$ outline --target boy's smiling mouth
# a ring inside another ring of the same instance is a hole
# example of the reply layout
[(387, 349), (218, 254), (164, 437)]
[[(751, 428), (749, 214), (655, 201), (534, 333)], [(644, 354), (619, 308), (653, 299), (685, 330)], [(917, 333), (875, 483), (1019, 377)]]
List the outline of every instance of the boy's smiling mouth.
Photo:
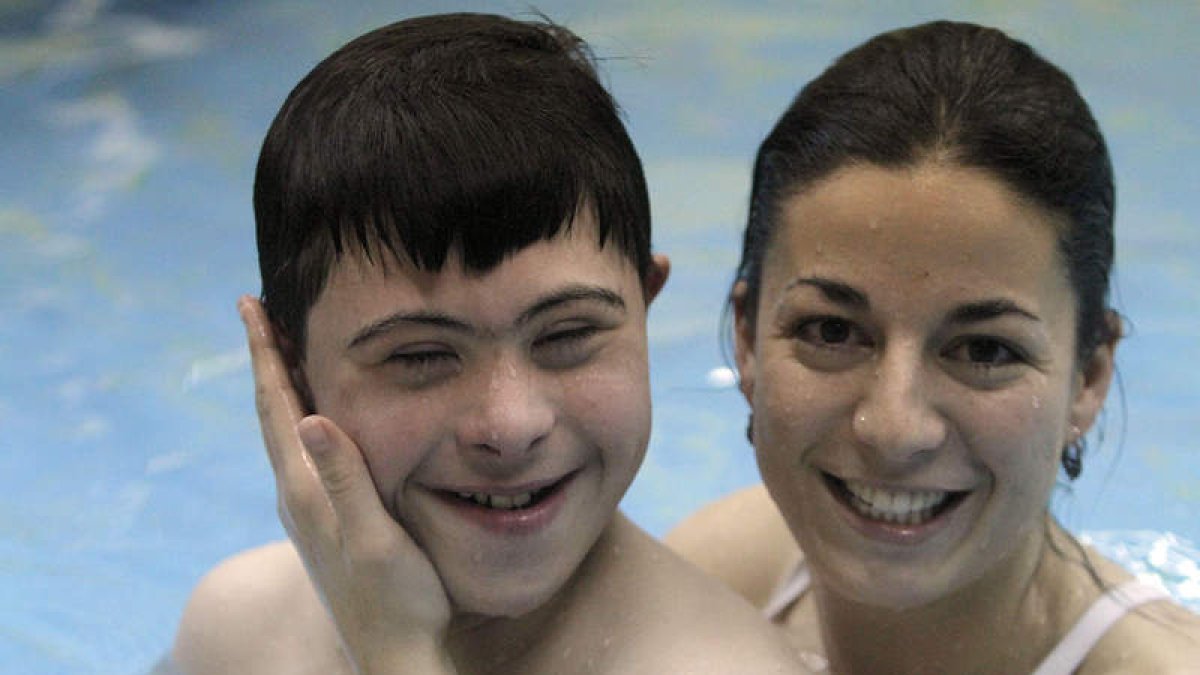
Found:
[(568, 489), (580, 470), (573, 470), (557, 478), (507, 487), (480, 485), (463, 485), (440, 488), (433, 491), (445, 502), (455, 507), (458, 512), (489, 530), (511, 534), (529, 534), (548, 524), (562, 505)]
[(492, 509), (509, 510), (515, 510), (533, 506), (540, 502), (544, 497), (558, 485), (558, 481), (554, 484), (540, 489), (512, 494), (491, 494), (483, 492), (455, 492), (458, 498)]

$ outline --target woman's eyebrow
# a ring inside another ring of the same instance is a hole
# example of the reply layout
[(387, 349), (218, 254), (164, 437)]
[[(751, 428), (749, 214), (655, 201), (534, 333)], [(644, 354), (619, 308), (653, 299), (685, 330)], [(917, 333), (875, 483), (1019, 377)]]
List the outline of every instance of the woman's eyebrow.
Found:
[[(401, 311), (372, 322), (355, 332), (347, 344), (346, 350), (352, 350), (402, 325), (415, 324), (469, 334), (478, 332), (469, 323), (449, 314), (431, 311), (420, 310), (408, 312)], [(541, 314), (566, 304), (585, 301), (598, 302), (621, 311), (626, 309), (625, 302), (619, 294), (605, 287), (580, 284), (572, 284), (549, 293), (539, 298), (519, 315), (515, 322), (517, 326), (526, 324)]]
[[(1020, 306), (1015, 302), (1006, 298), (991, 298), (960, 305), (950, 312), (948, 319), (951, 323), (975, 323), (989, 320), (1008, 315), (1014, 315), (1036, 322), (1043, 320), (1037, 314)], [(822, 277), (808, 276), (795, 278), (785, 286), (785, 291), (798, 286), (810, 286), (820, 291), (832, 303), (860, 310), (870, 309), (870, 302), (866, 294), (843, 282)]]
[(784, 287), (785, 292), (799, 286), (808, 286), (817, 289), (832, 303), (859, 310), (869, 309), (870, 303), (866, 294), (843, 282), (816, 276), (806, 276), (794, 279)]
[(951, 323), (975, 323), (993, 319), (1008, 315), (1015, 315), (1036, 322), (1041, 322), (1041, 318), (1034, 313), (1005, 298), (998, 298), (969, 303), (957, 307), (949, 314), (948, 319)]

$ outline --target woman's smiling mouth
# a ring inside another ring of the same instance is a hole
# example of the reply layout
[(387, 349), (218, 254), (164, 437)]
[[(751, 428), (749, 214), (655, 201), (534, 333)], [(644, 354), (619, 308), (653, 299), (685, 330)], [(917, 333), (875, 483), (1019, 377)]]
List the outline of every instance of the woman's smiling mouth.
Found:
[(836, 498), (862, 518), (883, 525), (904, 528), (920, 527), (932, 522), (961, 503), (970, 491), (913, 490), (877, 487), (858, 481), (842, 479), (822, 471), (822, 477)]

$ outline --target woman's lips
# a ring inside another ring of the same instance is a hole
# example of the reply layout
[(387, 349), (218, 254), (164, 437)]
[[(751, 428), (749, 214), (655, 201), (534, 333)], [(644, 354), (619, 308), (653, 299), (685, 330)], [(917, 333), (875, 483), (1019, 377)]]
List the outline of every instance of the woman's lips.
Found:
[(843, 479), (823, 471), (822, 476), (831, 493), (845, 507), (857, 529), (869, 537), (895, 543), (912, 544), (931, 536), (968, 496), (971, 491), (961, 491), (883, 487), (849, 479)]

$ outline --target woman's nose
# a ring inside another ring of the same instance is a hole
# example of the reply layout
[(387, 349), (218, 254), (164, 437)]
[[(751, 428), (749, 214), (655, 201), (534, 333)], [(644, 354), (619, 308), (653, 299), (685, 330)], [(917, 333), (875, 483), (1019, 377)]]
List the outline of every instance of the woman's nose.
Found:
[(473, 398), (458, 426), (458, 440), (461, 447), (483, 451), (501, 457), (519, 456), (528, 452), (550, 433), (555, 419), (554, 410), (534, 368), (528, 364), (517, 363), (518, 358), (503, 357), (496, 360), (477, 381), (477, 391), (468, 394)]
[(863, 386), (862, 394), (854, 411), (852, 427), (857, 438), (872, 451), (876, 459), (888, 463), (907, 464), (920, 459), (941, 446), (946, 439), (947, 423), (937, 402), (923, 361), (914, 349), (882, 355), (876, 364), (876, 369)]

